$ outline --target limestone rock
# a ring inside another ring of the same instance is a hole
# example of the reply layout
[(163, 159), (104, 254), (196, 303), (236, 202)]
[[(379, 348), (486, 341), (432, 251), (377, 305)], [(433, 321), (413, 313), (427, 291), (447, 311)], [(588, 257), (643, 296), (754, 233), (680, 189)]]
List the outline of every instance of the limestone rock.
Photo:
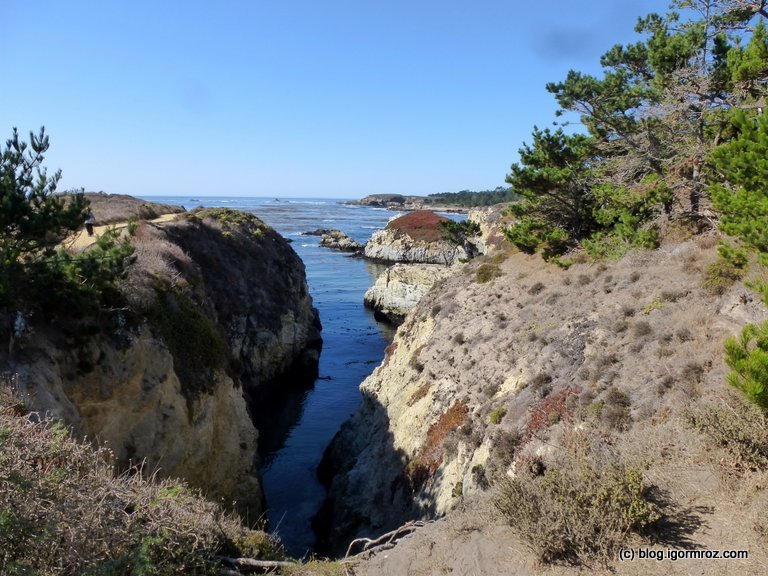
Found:
[(445, 278), (453, 273), (452, 269), (441, 265), (419, 264), (395, 264), (383, 272), (377, 279), (375, 283), (364, 295), (364, 304), (374, 310), (376, 317), (394, 324), (400, 324), (409, 310), (413, 308), (438, 280)]
[[(211, 393), (190, 398), (183, 393), (181, 384), (174, 370), (174, 359), (165, 345), (153, 335), (146, 325), (133, 333), (127, 346), (116, 347), (107, 339), (93, 340), (84, 350), (68, 350), (52, 346), (47, 334), (39, 332), (29, 344), (27, 362), (16, 366), (19, 393), (30, 407), (59, 419), (72, 427), (76, 435), (96, 440), (113, 451), (119, 469), (125, 470), (130, 466), (142, 466), (145, 474), (181, 478), (214, 500), (237, 501), (240, 512), (257, 513), (262, 509), (262, 493), (256, 468), (258, 431), (251, 423), (241, 391), (226, 374), (217, 371)], [(70, 367), (83, 355), (102, 360), (87, 374), (70, 374)]]

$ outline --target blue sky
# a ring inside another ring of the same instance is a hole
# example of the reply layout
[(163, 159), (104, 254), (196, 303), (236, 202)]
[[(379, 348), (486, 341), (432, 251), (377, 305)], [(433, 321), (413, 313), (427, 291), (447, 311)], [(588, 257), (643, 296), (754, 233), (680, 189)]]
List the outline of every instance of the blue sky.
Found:
[(45, 162), (50, 170), (63, 169), (60, 187), (142, 195), (208, 195), (356, 197), (377, 193), (425, 194), (499, 187), (534, 125), (550, 126), (557, 106), (543, 85), (563, 79), (569, 69), (598, 73), (598, 57), (614, 44), (637, 40), (633, 28), (638, 16), (667, 10), (667, 0), (431, 1), (189, 0), (177, 1), (0, 0), (3, 72), (0, 87), (0, 138), (6, 139), (15, 125), (25, 135), (44, 124), (52, 142)]

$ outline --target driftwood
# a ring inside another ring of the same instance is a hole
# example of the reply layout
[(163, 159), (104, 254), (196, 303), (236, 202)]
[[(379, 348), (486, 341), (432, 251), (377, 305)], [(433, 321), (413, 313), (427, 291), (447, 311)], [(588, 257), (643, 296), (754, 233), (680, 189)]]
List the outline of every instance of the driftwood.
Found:
[[(349, 563), (361, 556), (366, 555), (371, 556), (381, 551), (392, 548), (401, 539), (411, 535), (417, 529), (433, 521), (411, 521), (392, 531), (386, 533), (376, 538), (359, 538), (352, 541), (349, 545), (342, 563)], [(300, 563), (285, 561), (257, 560), (250, 558), (236, 558), (217, 556), (218, 560), (227, 567), (220, 571), (220, 576), (237, 576), (242, 573), (265, 572), (286, 567), (296, 566)], [(362, 549), (352, 556), (352, 551), (357, 547), (362, 545)], [(344, 566), (345, 575), (348, 567)]]
[(296, 566), (296, 562), (266, 560), (259, 560), (251, 558), (234, 558), (219, 556), (216, 558), (227, 566), (236, 569), (235, 571), (225, 569), (220, 572), (220, 576), (233, 576), (245, 572), (255, 572), (273, 570), (285, 567)]
[[(430, 522), (418, 521), (411, 521), (390, 532), (384, 534), (375, 539), (367, 538), (359, 538), (352, 541), (349, 545), (344, 560), (357, 557), (365, 554), (371, 556), (381, 551), (394, 547), (398, 540), (411, 535), (416, 529), (421, 527)], [(362, 544), (362, 550), (351, 556), (353, 549)]]

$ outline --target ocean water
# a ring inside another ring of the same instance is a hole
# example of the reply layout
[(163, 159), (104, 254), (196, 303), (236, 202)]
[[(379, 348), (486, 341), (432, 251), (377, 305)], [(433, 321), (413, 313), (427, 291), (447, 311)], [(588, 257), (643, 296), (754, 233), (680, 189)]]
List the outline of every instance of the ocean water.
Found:
[(338, 199), (290, 199), (250, 198), (145, 196), (146, 200), (183, 205), (188, 211), (197, 206), (225, 207), (252, 212), (288, 239), (305, 264), (309, 288), (323, 325), (323, 348), (320, 359), (319, 378), (311, 390), (290, 393), (282, 420), (271, 430), (261, 430), (260, 449), (269, 528), (279, 534), (291, 554), (302, 557), (315, 544), (310, 522), (322, 503), (325, 493), (316, 476), (316, 470), (325, 448), (341, 425), (357, 408), (360, 402), (359, 385), (380, 362), (393, 334), (391, 327), (378, 323), (363, 305), (363, 296), (384, 266), (319, 246), (319, 237), (302, 234), (320, 228), (338, 228), (360, 242), (364, 242), (398, 213), (381, 209), (342, 205)]

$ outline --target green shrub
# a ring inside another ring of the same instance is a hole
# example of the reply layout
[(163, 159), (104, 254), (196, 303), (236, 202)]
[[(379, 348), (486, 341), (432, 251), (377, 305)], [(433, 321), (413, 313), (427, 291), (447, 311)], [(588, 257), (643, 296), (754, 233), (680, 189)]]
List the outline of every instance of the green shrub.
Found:
[(480, 225), (476, 222), (469, 220), (458, 222), (450, 220), (438, 222), (442, 233), (442, 238), (452, 244), (462, 246), (466, 245), (469, 238), (477, 236), (481, 233)]
[(497, 265), (489, 263), (486, 263), (479, 265), (476, 271), (476, 282), (481, 284), (486, 283), (492, 280), (501, 275), (501, 270)]
[(643, 531), (661, 518), (660, 508), (649, 498), (649, 487), (640, 468), (629, 465), (617, 456), (595, 446), (590, 446), (585, 439), (576, 439), (559, 462), (546, 468), (544, 475), (532, 475), (523, 465), (515, 478), (505, 478), (502, 482), (495, 503), (511, 525), (525, 541), (541, 561), (548, 563), (590, 564), (595, 563), (610, 564), (630, 533)]
[(62, 249), (56, 255), (29, 265), (26, 279), (27, 299), (34, 299), (47, 317), (72, 317), (79, 318), (96, 314), (101, 307), (119, 302), (119, 298), (115, 282), (124, 276), (128, 266), (134, 262), (134, 249), (126, 239), (121, 239), (117, 231), (110, 229), (101, 234), (94, 245), (81, 254), (71, 254)]
[(582, 240), (582, 245), (588, 255), (594, 260), (617, 260), (625, 254), (631, 246), (624, 238), (614, 234), (596, 233), (592, 237)]
[(500, 424), (501, 421), (506, 414), (508, 410), (504, 407), (499, 407), (492, 411), (489, 418), (491, 424), (496, 425)]
[(727, 456), (718, 455), (714, 457), (719, 465), (738, 473), (755, 470), (768, 471), (768, 420), (763, 412), (752, 405), (740, 400), (730, 400), (723, 402), (696, 405), (685, 412), (684, 417), (688, 424), (706, 436), (726, 452)]
[(32, 134), (28, 143), (19, 139), (18, 132), (14, 129), (12, 137), (0, 151), (0, 309), (34, 312), (38, 323), (60, 318), (77, 319), (93, 315), (114, 305), (114, 282), (131, 262), (132, 249), (113, 232), (102, 235), (93, 247), (81, 254), (72, 254), (59, 247), (81, 227), (89, 210), (89, 203), (82, 191), (63, 194), (55, 193), (61, 172), (48, 176), (42, 162), (50, 144), (43, 128), (38, 135)]
[(160, 289), (149, 315), (151, 325), (162, 338), (174, 358), (174, 369), (179, 378), (183, 393), (190, 399), (200, 393), (211, 391), (214, 385), (213, 376), (214, 370), (230, 368), (230, 355), (225, 336), (201, 306), (181, 291), (172, 289)]
[(658, 230), (648, 223), (656, 216), (660, 207), (671, 198), (670, 190), (654, 176), (648, 176), (641, 182), (631, 187), (606, 185), (597, 186), (593, 190), (596, 202), (595, 219), (605, 230), (595, 232), (581, 243), (592, 259), (618, 259), (631, 248), (655, 249), (659, 245)]
[(728, 245), (721, 244), (718, 250), (719, 255), (717, 260), (707, 266), (703, 286), (708, 291), (714, 294), (723, 294), (736, 282), (742, 279), (745, 275), (747, 271), (746, 266), (747, 262), (743, 256), (743, 252), (738, 251), (734, 253), (727, 248), (723, 250), (720, 249)]
[(718, 174), (722, 175), (722, 183), (714, 183), (711, 187), (712, 204), (721, 212), (720, 229), (728, 234), (740, 238), (748, 247), (757, 251), (763, 263), (768, 263), (768, 196), (766, 192), (765, 183), (768, 176), (768, 137), (768, 118), (763, 114), (755, 116), (743, 110), (737, 110), (732, 117), (732, 125), (736, 135), (728, 141), (714, 149), (711, 160)]

